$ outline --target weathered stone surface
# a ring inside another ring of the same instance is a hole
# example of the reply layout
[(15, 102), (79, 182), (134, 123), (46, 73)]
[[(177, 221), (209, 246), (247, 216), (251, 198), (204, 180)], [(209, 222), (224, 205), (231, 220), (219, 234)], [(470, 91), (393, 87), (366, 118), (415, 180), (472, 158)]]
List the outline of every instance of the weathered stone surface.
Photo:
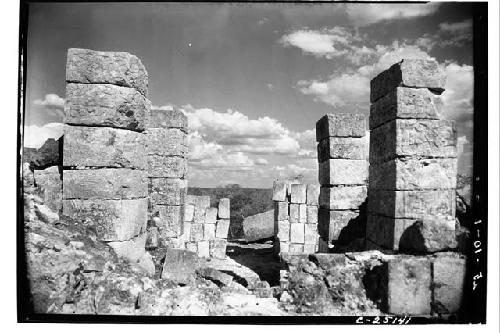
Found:
[(146, 139), (146, 150), (148, 155), (171, 156), (186, 156), (188, 151), (187, 134), (181, 130), (176, 128), (149, 128), (145, 131)]
[(276, 248), (274, 249), (275, 253), (288, 253), (290, 250), (290, 244), (289, 242), (281, 241), (279, 242), (275, 242), (274, 245), (276, 245)]
[(317, 243), (318, 234), (317, 225), (315, 224), (307, 224), (305, 225), (304, 234), (304, 242), (305, 244), (314, 245)]
[(363, 185), (367, 183), (368, 173), (368, 162), (364, 160), (331, 159), (326, 161), (319, 163), (319, 183), (322, 185)]
[(52, 210), (56, 212), (60, 211), (62, 207), (62, 184), (61, 177), (58, 166), (54, 166), (43, 170), (34, 170), (34, 182), (35, 182), (37, 191), (41, 194), (44, 204)]
[(190, 222), (184, 222), (183, 227), (183, 233), (180, 238), (185, 241), (190, 241), (191, 237), (191, 229), (192, 223)]
[(311, 224), (317, 224), (318, 222), (318, 206), (312, 206), (308, 205), (307, 208), (307, 219), (306, 223)]
[(151, 204), (150, 202), (150, 211), (152, 218), (155, 222), (155, 224), (159, 229), (159, 234), (161, 239), (164, 240), (168, 238), (180, 236), (183, 232), (184, 218), (184, 212), (183, 206), (175, 205), (167, 205)]
[(306, 195), (306, 201), (307, 205), (318, 205), (318, 201), (320, 190), (320, 185), (318, 184), (307, 184)]
[(121, 87), (113, 85), (95, 84), (75, 84), (71, 83), (66, 85), (66, 95), (64, 123), (75, 125), (98, 126), (103, 126), (127, 129), (137, 131), (143, 131), (145, 128), (146, 116), (149, 111), (150, 103), (146, 98), (133, 88)]
[(316, 141), (319, 142), (328, 137), (362, 137), (366, 135), (366, 118), (364, 114), (357, 114), (340, 113), (336, 114), (328, 114), (319, 119), (316, 123)]
[(193, 219), (194, 223), (199, 223), (203, 224), (205, 223), (206, 215), (206, 209), (208, 208), (197, 206), (199, 205), (195, 205), (194, 212), (194, 217)]
[(447, 252), (449, 253), (438, 253), (432, 260), (433, 282), (433, 298), (432, 309), (434, 313), (445, 314), (456, 313), (460, 310), (462, 302), (466, 275), (466, 257), (457, 253)]
[(276, 221), (287, 220), (288, 220), (289, 216), (288, 209), (288, 203), (286, 202), (275, 201), (274, 204), (274, 217)]
[(286, 241), (286, 242), (290, 241), (290, 225), (289, 221), (285, 221), (278, 221), (278, 229), (277, 236), (278, 240), (282, 242)]
[(121, 241), (128, 240), (146, 230), (147, 218), (148, 201), (145, 197), (144, 199), (116, 200), (81, 200), (77, 199), (71, 200), (63, 200), (63, 214), (72, 218), (80, 223), (86, 225), (88, 230), (93, 230), (96, 234), (98, 239), (104, 241)]
[(162, 271), (161, 278), (171, 280), (178, 283), (188, 284), (193, 278), (194, 274), (200, 263), (198, 257), (192, 252), (183, 250), (173, 249), (168, 248), (165, 257)]
[(146, 165), (145, 144), (145, 137), (143, 134), (127, 130), (119, 129), (91, 127), (66, 126), (64, 130), (63, 165), (66, 167), (113, 167), (137, 169), (145, 169)]
[(457, 248), (457, 244), (455, 230), (455, 219), (450, 218), (448, 219), (442, 219), (420, 220), (417, 221), (406, 229), (401, 236), (399, 243), (399, 250), (401, 251), (413, 253), (430, 253)]
[(291, 223), (298, 223), (299, 221), (299, 204), (290, 204), (289, 207), (289, 219)]
[(304, 184), (291, 184), (291, 198), (290, 202), (293, 203), (300, 203), (298, 204), (306, 203), (306, 185)]
[[(48, 206), (41, 204), (34, 203), (34, 212), (37, 217), (42, 221), (49, 224), (52, 224), (58, 221), (59, 221), (59, 216), (58, 212), (55, 212), (51, 210)], [(30, 219), (25, 219), (28, 220)]]
[(210, 207), (206, 209), (205, 218), (205, 223), (208, 224), (215, 224), (217, 220), (218, 209), (213, 207)]
[(160, 178), (149, 178), (149, 186), (148, 186), (150, 202), (153, 204), (174, 205), (184, 205), (186, 199), (187, 191), (187, 181), (182, 179)]
[(204, 224), (204, 240), (212, 240), (216, 238), (216, 225), (215, 223), (213, 224)]
[(185, 207), (185, 221), (188, 222), (192, 222), (194, 218), (194, 205), (188, 204), (187, 204), (183, 207)]
[(30, 168), (30, 167), (29, 163), (23, 163), (22, 170), (22, 178), (24, 190), (26, 191), (30, 188), (34, 187), (35, 183), (34, 177), (34, 173)]
[(355, 210), (339, 210), (319, 209), (318, 226), (318, 232), (321, 238), (327, 242), (327, 243), (331, 243), (333, 241), (337, 241), (342, 230), (344, 228), (350, 223), (355, 223), (359, 216), (359, 211)]
[(375, 102), (371, 104), (370, 108), (369, 125), (371, 130), (384, 123), (396, 119), (442, 119), (442, 112), (443, 102), (441, 97), (434, 94), (426, 88), (419, 89), (402, 87), (397, 87)]
[(188, 121), (186, 115), (180, 110), (174, 107), (172, 110), (154, 109), (152, 108), (149, 113), (148, 117), (148, 121), (147, 128), (176, 128), (180, 129), (185, 132), (187, 132), (188, 125)]
[(147, 179), (145, 171), (128, 169), (89, 169), (85, 170), (63, 170), (63, 199), (125, 199), (146, 198), (148, 194)]
[(147, 237), (147, 233), (143, 233), (129, 240), (123, 241), (117, 241), (107, 242), (107, 245), (111, 247), (118, 256), (119, 257), (124, 258), (131, 262), (136, 263), (144, 255), (145, 251)]
[(446, 75), (444, 71), (435, 60), (415, 59), (404, 59), (400, 62), (395, 64), (372, 79), (370, 83), (370, 102), (374, 102), (388, 93), (392, 90), (399, 86), (418, 88), (428, 88), (440, 94), (444, 91), (446, 79)]
[(274, 210), (270, 210), (263, 213), (258, 214), (246, 217), (243, 221), (243, 229), (245, 240), (249, 242), (264, 239), (270, 238), (274, 236)]
[(220, 259), (224, 259), (226, 256), (226, 254), (227, 240), (223, 239), (213, 239), (215, 240), (211, 240), (209, 245), (210, 247), (210, 256), (214, 258)]
[(305, 236), (305, 225), (301, 223), (290, 223), (290, 242), (293, 243), (297, 243), (304, 244)]
[(184, 245), (186, 246), (186, 250), (190, 252), (192, 252), (196, 254), (197, 252), (197, 242), (188, 242)]
[(457, 157), (457, 150), (456, 131), (453, 121), (445, 120), (397, 119), (380, 126), (372, 130), (370, 136), (370, 163), (380, 163), (397, 157), (408, 156), (426, 157), (449, 158)]
[(194, 197), (192, 200), (194, 199), (194, 204), (196, 207), (203, 208), (205, 209), (210, 207), (210, 196), (194, 196)]
[(210, 252), (209, 241), (207, 240), (202, 240), (204, 241), (199, 241), (197, 245), (197, 252), (198, 256), (203, 258), (207, 258), (210, 256)]
[(229, 219), (221, 219), (217, 221), (216, 230), (216, 237), (222, 239), (227, 239), (229, 229), (230, 221)]
[(154, 226), (150, 227), (148, 227), (147, 232), (147, 238), (146, 243), (145, 245), (146, 249), (156, 249), (158, 246), (158, 237), (159, 239), (158, 227)]
[(306, 223), (307, 221), (307, 205), (305, 204), (300, 204), (299, 207), (299, 222), (302, 223)]
[(191, 228), (190, 233), (191, 237), (191, 241), (198, 242), (203, 240), (204, 234), (203, 224), (193, 223), (192, 225), (191, 223)]
[(138, 57), (126, 52), (106, 52), (75, 48), (68, 49), (66, 68), (66, 82), (87, 83), (105, 83), (134, 88), (140, 92), (146, 97), (148, 93), (148, 73)]
[(286, 182), (278, 181), (274, 181), (273, 186), (273, 195), (272, 200), (275, 201), (286, 201), (287, 193), (287, 184)]
[(230, 199), (228, 198), (222, 198), (219, 200), (218, 209), (218, 218), (223, 219), (229, 219), (230, 217)]
[(291, 243), (289, 246), (289, 252), (292, 253), (303, 253), (304, 251), (304, 244), (297, 244)]
[(456, 188), (457, 160), (453, 159), (401, 158), (396, 159), (379, 164), (371, 164), (369, 170), (370, 188), (376, 189), (397, 190), (413, 190), (436, 189), (452, 189)]
[(403, 191), (381, 190), (374, 190), (370, 189), (370, 193), (368, 199), (368, 212), (396, 218), (420, 218), (429, 219), (439, 217), (454, 217), (456, 209), (456, 194), (454, 190), (443, 190)]
[(394, 250), (399, 250), (401, 238), (405, 231), (416, 222), (416, 219), (396, 219), (379, 215), (369, 214), (367, 219), (366, 230), (366, 235), (367, 239), (385, 249)]
[(366, 200), (367, 194), (367, 190), (366, 186), (337, 186), (335, 187), (322, 187), (320, 191), (319, 203), (322, 208), (334, 210), (353, 210), (359, 209), (359, 206)]
[(185, 178), (187, 174), (187, 161), (185, 158), (177, 156), (169, 156), (149, 155), (146, 157), (147, 161), (147, 167), (148, 177), (156, 177), (179, 178)]
[(323, 162), (329, 159), (343, 159), (362, 160), (366, 160), (368, 147), (366, 138), (336, 137), (329, 137), (322, 140), (318, 143), (317, 150), (318, 161)]

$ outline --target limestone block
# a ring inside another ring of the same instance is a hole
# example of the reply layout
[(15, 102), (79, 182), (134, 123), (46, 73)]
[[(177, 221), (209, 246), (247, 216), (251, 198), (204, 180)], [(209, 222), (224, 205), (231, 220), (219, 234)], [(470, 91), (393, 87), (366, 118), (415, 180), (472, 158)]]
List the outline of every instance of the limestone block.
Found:
[(194, 211), (194, 217), (193, 219), (194, 223), (199, 223), (204, 224), (206, 220), (206, 208), (203, 207), (195, 206)]
[(194, 206), (195, 204), (196, 206), (196, 200), (197, 196), (193, 195), (187, 195), (186, 198), (186, 204), (189, 204)]
[(92, 127), (66, 126), (64, 129), (63, 164), (66, 167), (112, 167), (138, 169), (146, 169), (146, 157), (144, 148), (145, 144), (145, 137), (142, 133), (121, 129)]
[(62, 184), (61, 177), (58, 166), (54, 166), (41, 170), (34, 170), (34, 181), (36, 185), (36, 189), (41, 195), (43, 199), (44, 204), (52, 210), (58, 213), (62, 208)]
[(112, 248), (119, 258), (124, 258), (133, 263), (135, 263), (144, 255), (146, 246), (146, 242), (148, 237), (148, 233), (143, 233), (129, 240), (123, 241), (113, 241), (105, 243)]
[(183, 232), (181, 236), (186, 242), (191, 240), (191, 229), (192, 223), (190, 222), (184, 222), (183, 227)]
[(79, 223), (83, 223), (90, 230), (94, 230), (99, 240), (106, 241), (121, 241), (128, 240), (146, 230), (148, 202), (147, 198), (142, 199), (118, 200), (81, 200), (77, 199), (67, 200), (63, 200), (63, 214), (73, 219)]
[(272, 200), (275, 201), (286, 201), (287, 193), (287, 186), (286, 182), (278, 181), (274, 181), (273, 186), (273, 195)]
[(370, 83), (370, 102), (374, 102), (399, 86), (415, 88), (428, 88), (440, 95), (444, 90), (446, 79), (446, 74), (435, 60), (415, 59), (404, 59), (400, 62), (395, 64), (372, 79)]
[(176, 237), (180, 236), (183, 232), (184, 218), (184, 210), (182, 206), (174, 205), (164, 205), (150, 204), (150, 212), (155, 222), (155, 226), (159, 227), (160, 238), (164, 239), (169, 238)]
[(106, 52), (75, 48), (70, 48), (67, 53), (66, 74), (66, 82), (87, 83), (105, 83), (134, 88), (146, 97), (148, 93), (148, 73), (138, 57), (126, 52)]
[(173, 156), (186, 156), (188, 151), (187, 134), (181, 130), (176, 128), (171, 129), (167, 128), (149, 128), (145, 131), (146, 139), (146, 149), (148, 155)]
[(182, 179), (158, 178), (149, 178), (149, 186), (148, 186), (150, 202), (154, 204), (171, 205), (184, 205), (187, 192), (187, 181)]
[(306, 223), (311, 224), (317, 224), (318, 222), (318, 206), (312, 206), (308, 205), (307, 208), (307, 219)]
[(145, 171), (128, 169), (89, 169), (85, 170), (63, 170), (63, 199), (123, 199), (146, 198), (148, 194), (147, 179)]
[(194, 205), (188, 204), (187, 204), (184, 206), (185, 210), (185, 221), (188, 222), (192, 222), (194, 218)]
[(293, 180), (287, 180), (286, 183), (286, 201), (290, 201), (291, 193), (291, 185), (294, 184), (300, 184), (300, 181), (296, 179), (291, 179)]
[(187, 174), (187, 161), (185, 158), (177, 156), (169, 156), (149, 155), (146, 157), (147, 165), (148, 177), (155, 177), (178, 178), (185, 178)]
[(317, 150), (318, 161), (323, 162), (329, 159), (343, 159), (362, 160), (366, 160), (367, 156), (367, 142), (366, 138), (336, 137), (329, 137), (322, 140), (318, 143)]
[(333, 241), (338, 241), (341, 231), (350, 224), (355, 223), (359, 220), (359, 210), (339, 210), (319, 209), (318, 226), (318, 232), (321, 238), (329, 243)]
[(223, 219), (229, 219), (230, 217), (230, 199), (228, 198), (222, 198), (219, 200), (218, 209), (218, 218)]
[(291, 184), (291, 198), (290, 202), (293, 203), (298, 203), (303, 204), (301, 203), (306, 203), (306, 185), (304, 184)]
[(195, 196), (194, 198), (195, 202), (194, 203), (196, 207), (205, 208), (205, 209), (210, 207), (210, 196)]
[(337, 186), (335, 187), (321, 187), (320, 192), (319, 203), (322, 208), (334, 210), (357, 210), (366, 199), (367, 194), (367, 190), (366, 186)]
[(448, 252), (436, 254), (432, 261), (433, 283), (433, 301), (432, 308), (434, 313), (446, 314), (457, 313), (460, 309), (462, 303), (464, 286), (466, 277), (466, 257), (457, 253)]
[(206, 258), (210, 257), (210, 250), (209, 241), (207, 240), (202, 241), (198, 242), (197, 247), (197, 253), (199, 257)]
[(302, 223), (306, 223), (307, 221), (307, 205), (305, 204), (300, 204), (299, 207), (299, 222)]
[(288, 203), (286, 202), (275, 201), (274, 203), (275, 217), (275, 221), (288, 220), (289, 216), (288, 209)]
[(319, 142), (328, 137), (362, 137), (366, 135), (366, 118), (364, 114), (335, 113), (337, 114), (328, 114), (319, 119), (316, 123), (316, 141)]
[(186, 245), (186, 249), (187, 251), (197, 253), (198, 251), (198, 247), (197, 242), (187, 242)]
[(66, 85), (66, 95), (64, 123), (73, 125), (102, 126), (127, 129), (142, 132), (145, 128), (146, 116), (149, 111), (150, 105), (149, 101), (135, 89), (106, 84), (76, 84), (70, 83)]
[(303, 253), (312, 254), (317, 252), (317, 245), (315, 244), (304, 244), (303, 247)]
[(414, 219), (396, 219), (379, 215), (368, 214), (366, 228), (366, 238), (372, 242), (383, 248), (396, 251), (399, 250), (401, 238), (405, 231), (417, 221)]
[(275, 243), (279, 246), (278, 247), (275, 252), (280, 253), (288, 253), (290, 250), (290, 243), (288, 242), (280, 242), (282, 241)]
[(212, 240), (216, 238), (216, 225), (215, 223), (213, 224), (204, 224), (204, 240)]
[(307, 205), (318, 205), (318, 201), (320, 189), (320, 185), (318, 184), (307, 184), (306, 193), (306, 201)]
[(273, 219), (274, 212), (271, 210), (265, 212), (245, 217), (242, 223), (242, 227), (245, 240), (249, 242), (272, 238), (275, 234), (274, 233), (274, 217)]
[(278, 221), (278, 228), (277, 237), (279, 240), (280, 241), (290, 241), (290, 225), (289, 221), (285, 221)]
[(156, 249), (158, 246), (158, 237), (159, 239), (158, 227), (148, 227), (147, 231), (147, 235), (146, 246), (145, 244), (146, 249)]
[(401, 190), (413, 190), (436, 189), (452, 189), (456, 188), (457, 168), (457, 160), (453, 158), (434, 159), (422, 158), (397, 158), (397, 159), (378, 164), (371, 164), (369, 168), (370, 189)]
[(319, 183), (322, 185), (363, 185), (367, 183), (368, 173), (368, 162), (364, 160), (329, 159), (323, 162), (319, 163)]
[(193, 223), (191, 226), (191, 241), (193, 241), (198, 242), (203, 240), (204, 234), (203, 224)]
[(318, 234), (317, 225), (315, 224), (307, 224), (305, 225), (304, 238), (304, 243), (310, 245), (315, 245), (317, 242)]
[(299, 223), (290, 223), (290, 242), (293, 243), (299, 243), (304, 244), (305, 236), (305, 224)]
[(205, 223), (208, 224), (215, 224), (217, 220), (218, 209), (213, 207), (210, 207), (206, 209), (205, 216)]
[(226, 255), (227, 240), (223, 239), (213, 239), (215, 240), (211, 240), (209, 245), (210, 247), (210, 256), (214, 258), (221, 259), (225, 259)]
[(225, 239), (227, 239), (229, 229), (230, 221), (229, 219), (221, 219), (217, 221), (216, 228), (216, 238)]
[(297, 244), (291, 243), (289, 246), (289, 252), (292, 253), (303, 253), (304, 251), (304, 244)]
[(370, 136), (370, 163), (380, 163), (398, 157), (407, 156), (449, 158), (457, 157), (457, 143), (455, 126), (453, 121), (445, 120), (402, 119), (396, 119), (382, 125), (372, 130)]
[(370, 189), (368, 199), (368, 212), (396, 218), (414, 218), (431, 219), (437, 217), (455, 216), (456, 206), (456, 195), (455, 190), (433, 190), (411, 191), (375, 190)]
[(399, 87), (389, 91), (387, 94), (371, 104), (370, 108), (369, 125), (371, 130), (382, 124), (395, 119), (443, 119), (442, 112), (443, 102), (441, 97), (432, 93), (429, 89), (422, 88), (422, 89)]
[(431, 253), (441, 251), (450, 250), (457, 247), (457, 243), (455, 229), (455, 219), (451, 218), (447, 219), (441, 219), (419, 220), (407, 228), (401, 236), (399, 243), (399, 250), (401, 251), (413, 253)]
[(187, 132), (188, 125), (188, 121), (186, 116), (180, 109), (174, 108), (171, 110), (167, 110), (152, 108), (148, 116), (148, 128), (176, 128), (180, 129), (185, 132)]
[(289, 219), (291, 223), (298, 223), (299, 221), (299, 213), (300, 215), (299, 208), (299, 204), (290, 204), (289, 207)]

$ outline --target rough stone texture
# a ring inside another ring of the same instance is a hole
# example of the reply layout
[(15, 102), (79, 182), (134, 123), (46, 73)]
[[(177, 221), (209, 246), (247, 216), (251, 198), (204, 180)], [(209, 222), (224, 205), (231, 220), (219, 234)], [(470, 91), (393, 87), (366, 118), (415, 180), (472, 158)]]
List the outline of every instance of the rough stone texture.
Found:
[(371, 164), (369, 169), (370, 189), (400, 190), (413, 190), (436, 189), (456, 189), (457, 159), (398, 158), (381, 164)]
[(343, 159), (362, 160), (366, 160), (367, 156), (367, 142), (366, 138), (336, 137), (329, 137), (322, 140), (318, 143), (317, 150), (318, 162), (323, 162), (329, 159)]
[(338, 186), (336, 187), (322, 187), (320, 191), (319, 203), (322, 208), (334, 210), (342, 210), (359, 209), (359, 206), (366, 200), (367, 194), (367, 190), (366, 186)]
[(342, 230), (344, 228), (350, 223), (356, 222), (359, 217), (359, 211), (355, 210), (339, 210), (319, 209), (318, 218), (318, 232), (321, 238), (327, 242), (327, 243), (331, 243), (333, 241), (337, 241)]
[(44, 204), (52, 210), (56, 212), (60, 211), (62, 207), (62, 184), (61, 177), (58, 166), (54, 166), (43, 170), (34, 170), (34, 181), (36, 185), (37, 192), (41, 194)]
[(279, 243), (275, 243), (279, 246), (278, 247), (276, 250), (277, 253), (288, 253), (290, 250), (290, 243), (288, 242), (284, 242), (280, 241)]
[(194, 212), (194, 217), (193, 219), (194, 223), (205, 223), (206, 213), (206, 209), (205, 207), (201, 207), (197, 205), (195, 205)]
[(292, 253), (303, 253), (304, 251), (304, 244), (297, 244), (291, 243), (289, 246), (289, 252)]
[[(120, 241), (108, 242), (107, 245), (111, 247), (117, 255), (119, 257), (124, 258), (131, 262), (136, 263), (144, 256), (146, 252), (145, 250), (147, 237), (147, 233), (143, 233), (129, 240), (125, 241)], [(154, 275), (154, 268), (153, 273)]]
[(150, 204), (150, 213), (157, 227), (159, 227), (160, 238), (163, 240), (173, 237), (178, 237), (183, 233), (184, 217), (183, 207), (176, 205), (164, 205)]
[(276, 201), (274, 203), (274, 217), (275, 221), (289, 220), (288, 205), (289, 207), (288, 202), (284, 202)]
[(242, 222), (243, 226), (243, 230), (244, 236), (246, 241), (250, 242), (259, 240), (264, 239), (272, 238), (274, 235), (274, 210), (270, 210), (263, 213), (258, 214), (246, 217)]
[(148, 93), (148, 73), (138, 57), (126, 52), (106, 52), (75, 48), (68, 49), (66, 68), (66, 82), (89, 83), (105, 83), (134, 88), (140, 92), (146, 97)]
[(210, 252), (209, 241), (207, 240), (202, 240), (204, 241), (199, 241), (197, 245), (197, 252), (198, 256), (203, 258), (207, 258), (210, 256)]
[(186, 116), (181, 110), (174, 108), (171, 110), (154, 109), (152, 108), (148, 116), (148, 128), (177, 128), (187, 132), (188, 125), (188, 121)]
[(203, 224), (193, 223), (192, 225), (191, 223), (191, 228), (190, 232), (191, 238), (190, 240), (194, 242), (198, 242), (203, 240), (204, 235)]
[(317, 243), (318, 235), (317, 225), (315, 224), (307, 224), (305, 225), (304, 236), (304, 243), (310, 245), (314, 245)]
[(216, 230), (216, 237), (222, 239), (227, 239), (229, 229), (230, 221), (229, 219), (221, 219), (217, 221)]
[(64, 130), (63, 165), (66, 167), (112, 167), (138, 169), (145, 169), (146, 165), (145, 144), (145, 137), (143, 134), (127, 130), (108, 128), (90, 127), (66, 126)]
[(148, 155), (171, 156), (186, 156), (188, 151), (187, 134), (181, 130), (176, 128), (148, 128), (145, 133), (146, 135), (146, 150)]
[(416, 219), (396, 219), (379, 215), (369, 214), (367, 219), (366, 230), (366, 235), (367, 239), (383, 248), (396, 251), (399, 250), (401, 238), (405, 231), (416, 222)]
[(194, 196), (194, 201), (195, 207), (201, 208), (205, 209), (210, 207), (210, 196)]
[(63, 200), (63, 214), (70, 217), (86, 226), (88, 230), (94, 232), (99, 240), (106, 241), (121, 241), (128, 240), (146, 230), (147, 218), (147, 199), (113, 200)]
[(184, 205), (186, 199), (187, 191), (187, 181), (182, 179), (156, 178), (149, 178), (149, 199), (152, 204), (175, 205)]
[(291, 195), (290, 202), (293, 203), (297, 203), (301, 204), (306, 203), (306, 185), (304, 184), (291, 184)]
[(435, 217), (445, 217), (447, 216), (454, 217), (456, 209), (456, 194), (454, 190), (444, 190), (402, 191), (380, 190), (370, 190), (368, 201), (368, 212), (396, 218), (422, 218), (429, 219)]
[(419, 220), (407, 228), (401, 236), (399, 244), (399, 250), (401, 251), (413, 253), (430, 253), (457, 248), (457, 244), (455, 230), (455, 219), (451, 218), (449, 219), (443, 219)]
[(317, 224), (318, 222), (318, 206), (312, 206), (308, 205), (307, 208), (307, 221), (305, 221), (309, 224)]
[(278, 228), (277, 237), (280, 242), (286, 242), (290, 241), (290, 225), (289, 221), (278, 221)]
[(306, 187), (306, 201), (307, 205), (318, 205), (318, 201), (320, 190), (320, 185), (318, 184), (307, 184)]
[(362, 137), (366, 135), (365, 128), (366, 130), (366, 118), (364, 114), (354, 114), (341, 113), (337, 114), (328, 114), (319, 119), (316, 123), (316, 141), (319, 142), (328, 137)]
[(440, 94), (444, 91), (446, 79), (446, 75), (444, 71), (435, 60), (413, 59), (404, 59), (400, 62), (395, 64), (372, 79), (370, 83), (370, 102), (374, 102), (399, 86), (418, 88), (428, 88)]
[(433, 296), (432, 309), (434, 313), (444, 314), (457, 313), (461, 307), (466, 276), (466, 260), (465, 256), (455, 253), (438, 253), (432, 261), (433, 281)]
[(229, 219), (230, 217), (230, 199), (228, 198), (222, 198), (219, 200), (218, 209), (218, 218), (223, 219)]
[(63, 199), (125, 199), (146, 198), (148, 194), (147, 179), (145, 171), (140, 170), (122, 169), (89, 169), (85, 170), (63, 170)]
[[(59, 216), (58, 212), (55, 212), (51, 210), (48, 206), (41, 204), (39, 204), (35, 203), (34, 208), (35, 215), (42, 221), (46, 223), (53, 224), (59, 221)], [(29, 220), (29, 217), (28, 219), (25, 220)]]
[(319, 163), (319, 183), (322, 185), (363, 185), (367, 183), (368, 173), (368, 162), (364, 160), (331, 159), (326, 161)]
[(161, 276), (162, 279), (167, 279), (179, 283), (188, 284), (192, 279), (197, 268), (199, 264), (199, 260), (197, 256), (192, 252), (183, 250), (173, 249), (167, 248)]
[(204, 224), (204, 240), (212, 240), (216, 238), (216, 225), (215, 223), (213, 224)]
[(300, 204), (299, 207), (299, 222), (302, 223), (306, 223), (307, 221), (307, 205), (305, 204)]
[(186, 246), (186, 250), (190, 252), (197, 253), (197, 242), (188, 242), (184, 245)]
[(137, 131), (143, 131), (145, 128), (146, 117), (150, 107), (150, 102), (136, 90), (131, 88), (100, 84), (76, 84), (70, 83), (66, 85), (66, 95), (64, 123), (75, 125), (98, 126), (104, 126), (127, 129)]
[(147, 167), (148, 177), (176, 178), (185, 178), (187, 174), (187, 161), (185, 158), (177, 156), (169, 156), (149, 155), (146, 157), (147, 161)]
[(210, 207), (206, 209), (205, 218), (205, 223), (208, 224), (215, 224), (217, 220), (218, 209), (213, 207)]
[(286, 201), (287, 197), (287, 184), (286, 182), (278, 181), (274, 181), (273, 186), (273, 195), (272, 200), (275, 201)]
[(188, 204), (187, 204), (184, 206), (185, 210), (185, 221), (188, 222), (192, 222), (194, 218), (194, 205)]
[(153, 226), (147, 228), (147, 238), (145, 246), (146, 249), (156, 249), (158, 246), (158, 237), (159, 239), (158, 227)]
[(398, 157), (409, 156), (448, 158), (457, 157), (457, 143), (455, 126), (453, 121), (445, 120), (397, 119), (382, 125), (371, 131), (370, 136), (370, 163), (380, 163)]
[(23, 188), (25, 191), (35, 186), (34, 172), (30, 169), (30, 167), (29, 163), (23, 163), (22, 168), (22, 176)]
[(402, 87), (397, 87), (375, 102), (371, 104), (370, 108), (369, 125), (371, 130), (384, 123), (396, 119), (442, 119), (442, 112), (443, 102), (441, 97), (434, 94), (426, 88), (419, 89)]
[(224, 259), (226, 256), (226, 254), (227, 240), (223, 239), (215, 239), (210, 241), (210, 256), (214, 258), (220, 259)]
[(297, 243), (304, 244), (305, 232), (305, 225), (301, 223), (291, 223), (290, 226), (290, 242), (293, 243)]
[(291, 223), (298, 223), (299, 221), (299, 204), (290, 204), (289, 207), (289, 219)]

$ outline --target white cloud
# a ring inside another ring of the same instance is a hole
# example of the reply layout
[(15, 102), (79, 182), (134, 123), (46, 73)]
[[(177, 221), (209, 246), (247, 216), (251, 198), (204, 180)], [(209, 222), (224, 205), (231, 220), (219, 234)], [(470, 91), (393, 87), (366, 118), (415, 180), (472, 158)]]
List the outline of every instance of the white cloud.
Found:
[(445, 32), (452, 33), (468, 33), (472, 31), (472, 19), (468, 19), (460, 22), (449, 23), (451, 22), (446, 22), (439, 24), (439, 26), (440, 30)]
[(174, 106), (170, 104), (166, 104), (166, 105), (159, 106), (153, 105), (152, 104), (151, 109), (160, 110), (170, 111), (174, 109)]
[(270, 83), (266, 84), (266, 85), (269, 90), (273, 90), (274, 86), (273, 84)]
[(29, 125), (24, 127), (24, 147), (33, 148), (40, 148), (44, 144), (47, 139), (52, 138), (57, 139), (63, 134), (64, 130), (64, 124), (60, 123), (49, 123), (43, 126)]
[(34, 105), (45, 106), (55, 107), (60, 108), (64, 108), (64, 99), (60, 97), (56, 94), (50, 93), (52, 94), (47, 94), (43, 100), (39, 99), (34, 100)]
[(258, 165), (267, 165), (268, 163), (268, 161), (266, 159), (262, 158), (258, 158), (255, 160), (255, 164)]
[(51, 93), (45, 95), (44, 99), (37, 99), (33, 101), (34, 109), (30, 112), (38, 113), (41, 119), (48, 121), (62, 121), (65, 114), (64, 111), (64, 106), (65, 100), (56, 94)]
[(471, 120), (473, 115), (473, 100), (474, 88), (473, 90), (474, 78), (473, 67), (468, 65), (460, 65), (453, 63), (451, 63), (445, 66), (445, 70), (447, 75), (446, 89), (442, 96), (444, 105), (443, 106), (443, 113), (446, 118), (463, 122)]

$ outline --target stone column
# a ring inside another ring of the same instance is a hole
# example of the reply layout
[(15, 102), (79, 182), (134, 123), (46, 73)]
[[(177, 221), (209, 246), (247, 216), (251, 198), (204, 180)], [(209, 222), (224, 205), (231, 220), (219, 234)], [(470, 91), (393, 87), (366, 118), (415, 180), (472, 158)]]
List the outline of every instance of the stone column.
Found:
[(327, 114), (316, 123), (316, 137), (318, 144), (319, 182), (321, 186), (319, 200), (319, 208), (318, 224), (321, 252), (326, 252), (337, 244), (342, 231), (354, 224), (357, 224), (350, 229), (363, 228), (363, 221), (360, 221), (360, 210), (365, 201), (367, 194), (367, 183), (368, 171), (365, 115), (361, 114)]
[(145, 119), (150, 104), (146, 97), (148, 79), (146, 70), (138, 58), (125, 52), (102, 52), (80, 49), (68, 49), (66, 80), (65, 128), (63, 154), (63, 213), (82, 224), (100, 240), (108, 243), (119, 255), (136, 262), (142, 260), (148, 261), (150, 271), (152, 262), (150, 257), (145, 256), (144, 246), (146, 239), (147, 206), (148, 200), (144, 142)]

